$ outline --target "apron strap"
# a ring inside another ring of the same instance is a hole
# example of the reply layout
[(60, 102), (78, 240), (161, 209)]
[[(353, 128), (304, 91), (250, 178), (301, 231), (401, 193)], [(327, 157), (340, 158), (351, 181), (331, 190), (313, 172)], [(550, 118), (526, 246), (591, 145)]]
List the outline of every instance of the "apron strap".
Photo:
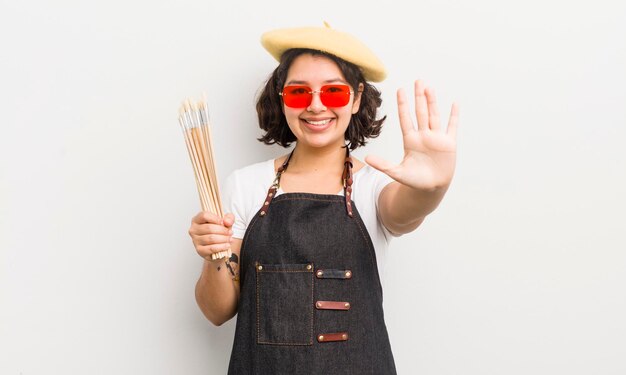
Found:
[[(353, 182), (352, 170), (353, 164), (348, 147), (346, 147), (346, 158), (344, 164), (344, 170), (342, 174), (342, 182), (343, 182), (346, 210), (349, 217), (353, 218), (353, 211), (351, 203), (352, 184)], [(262, 217), (266, 215), (270, 204), (280, 186), (280, 179), (283, 173), (287, 168), (290, 160), (295, 150), (295, 147), (285, 161), (278, 169), (274, 180), (269, 189), (262, 207), (259, 214)]]
[(353, 178), (352, 171), (353, 164), (352, 159), (349, 152), (349, 148), (346, 146), (346, 159), (344, 163), (344, 169), (342, 177), (343, 184), (346, 209), (348, 216), (352, 218), (353, 216), (353, 211), (351, 203), (351, 198)]
[(285, 161), (278, 169), (274, 180), (272, 184), (269, 189), (262, 207), (260, 213), (259, 213), (262, 217), (266, 215), (270, 204), (278, 189), (280, 185), (280, 179), (283, 173), (287, 168), (290, 160), (296, 148), (294, 148)]

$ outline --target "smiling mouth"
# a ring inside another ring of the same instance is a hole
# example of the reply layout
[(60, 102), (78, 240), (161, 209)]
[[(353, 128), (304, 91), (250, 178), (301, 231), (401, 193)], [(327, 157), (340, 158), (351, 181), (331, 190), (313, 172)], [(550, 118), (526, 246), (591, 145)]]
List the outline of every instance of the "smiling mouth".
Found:
[(333, 119), (328, 119), (316, 121), (304, 119), (306, 120), (303, 120), (309, 124), (317, 126), (322, 126), (327, 124)]

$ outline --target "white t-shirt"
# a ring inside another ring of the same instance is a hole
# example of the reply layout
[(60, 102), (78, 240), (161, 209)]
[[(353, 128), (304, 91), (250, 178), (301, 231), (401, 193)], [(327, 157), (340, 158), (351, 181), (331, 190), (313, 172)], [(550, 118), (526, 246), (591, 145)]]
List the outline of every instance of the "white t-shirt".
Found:
[[(246, 230), (252, 219), (260, 209), (266, 197), (267, 192), (275, 177), (274, 160), (269, 160), (258, 163), (236, 170), (229, 175), (224, 184), (222, 195), (225, 213), (232, 213), (235, 217), (235, 222), (232, 228), (234, 238), (243, 239)], [(389, 241), (393, 236), (382, 224), (377, 215), (378, 197), (383, 188), (389, 183), (393, 181), (390, 177), (368, 165), (364, 165), (361, 169), (353, 174), (353, 192), (352, 198), (371, 238), (375, 250), (381, 283), (384, 273), (386, 255)], [(280, 188), (276, 195), (284, 193)], [(343, 190), (337, 194), (343, 196)]]

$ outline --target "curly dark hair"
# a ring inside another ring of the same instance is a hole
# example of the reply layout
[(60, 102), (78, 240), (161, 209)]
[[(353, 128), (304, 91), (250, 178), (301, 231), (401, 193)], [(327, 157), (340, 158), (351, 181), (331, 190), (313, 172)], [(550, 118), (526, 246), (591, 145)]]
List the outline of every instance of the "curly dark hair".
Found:
[(258, 140), (267, 144), (278, 144), (287, 148), (291, 143), (297, 140), (295, 136), (291, 131), (282, 110), (282, 98), (279, 94), (284, 86), (288, 71), (295, 58), (303, 54), (310, 54), (314, 56), (324, 56), (334, 61), (342, 72), (346, 80), (356, 93), (360, 83), (364, 85), (361, 94), (361, 102), (357, 113), (352, 115), (349, 125), (345, 133), (345, 138), (350, 151), (366, 144), (368, 138), (375, 138), (380, 134), (381, 128), (386, 116), (376, 120), (377, 111), (382, 102), (381, 93), (372, 85), (366, 81), (361, 71), (357, 66), (338, 57), (318, 50), (306, 49), (289, 49), (283, 54), (279, 65), (273, 72), (266, 83), (259, 96), (256, 105), (260, 128), (266, 132)]

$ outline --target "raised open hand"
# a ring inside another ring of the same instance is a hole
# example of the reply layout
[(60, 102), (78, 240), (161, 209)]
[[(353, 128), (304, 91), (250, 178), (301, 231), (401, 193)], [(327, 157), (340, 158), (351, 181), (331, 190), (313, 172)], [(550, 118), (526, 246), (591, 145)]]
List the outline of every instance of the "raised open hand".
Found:
[(412, 188), (423, 190), (430, 190), (449, 186), (454, 173), (456, 158), (456, 137), (459, 112), (457, 104), (453, 103), (447, 128), (445, 132), (440, 125), (440, 118), (435, 97), (434, 90), (425, 87), (423, 81), (417, 80), (415, 84), (415, 109), (417, 121), (417, 129), (415, 129), (407, 100), (403, 90), (398, 90), (397, 97), (399, 118), (403, 137), (404, 156), (400, 164), (395, 165), (377, 156), (366, 156), (366, 162), (375, 168), (385, 173), (398, 182)]

